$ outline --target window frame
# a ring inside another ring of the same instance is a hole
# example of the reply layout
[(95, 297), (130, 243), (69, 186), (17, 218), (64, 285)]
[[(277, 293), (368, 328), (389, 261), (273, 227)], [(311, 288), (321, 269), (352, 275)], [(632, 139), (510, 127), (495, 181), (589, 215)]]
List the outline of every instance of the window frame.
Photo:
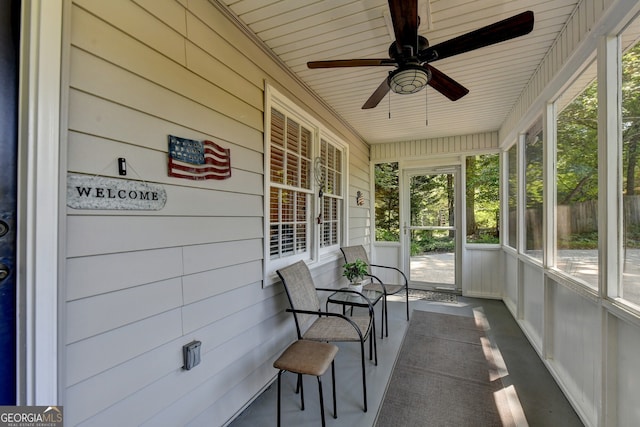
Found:
[[(503, 153), (501, 166), (503, 183), (501, 186), (501, 192), (504, 201), (500, 204), (503, 208), (502, 232), (501, 241), (502, 246), (518, 252), (521, 239), (519, 232), (521, 228), (520, 223), (520, 218), (521, 192), (520, 185), (521, 179), (519, 175), (521, 169), (520, 162), (520, 135), (515, 142), (504, 150)], [(515, 196), (515, 204), (514, 209), (515, 219), (512, 223), (511, 218), (512, 213), (510, 208), (511, 196)], [(515, 183), (510, 183), (512, 165), (515, 168), (514, 173)], [(510, 158), (512, 153), (511, 149), (515, 154), (514, 159)], [(515, 189), (515, 194), (511, 193), (512, 189)], [(513, 237), (514, 241), (510, 241)]]
[[(624, 24), (616, 36), (607, 38), (601, 46), (599, 53), (605, 60), (611, 62), (602, 65), (602, 80), (608, 83), (606, 91), (602, 96), (607, 104), (608, 119), (615, 117), (615, 126), (607, 122), (607, 138), (614, 138), (618, 144), (610, 144), (606, 149), (606, 153), (612, 161), (608, 164), (608, 168), (616, 170), (615, 179), (612, 173), (608, 172), (611, 181), (615, 181), (615, 191), (612, 185), (608, 189), (616, 200), (617, 214), (609, 218), (608, 225), (612, 230), (614, 223), (617, 239), (616, 245), (606, 241), (607, 255), (612, 261), (617, 260), (617, 264), (611, 266), (607, 272), (607, 278), (611, 280), (617, 278), (617, 281), (607, 281), (602, 290), (603, 294), (617, 305), (624, 306), (623, 310), (633, 312), (636, 316), (640, 316), (640, 302), (637, 297), (633, 299), (625, 297), (626, 287), (640, 286), (640, 282), (631, 280), (627, 281), (625, 277), (627, 258), (625, 219), (625, 208), (624, 153), (625, 145), (623, 128), (624, 116), (623, 104), (624, 100), (623, 88), (625, 84), (624, 75), (624, 57), (628, 49), (640, 43), (636, 39), (640, 24), (640, 10)], [(627, 32), (632, 28), (632, 37), (629, 41)], [(613, 160), (617, 168), (613, 168)], [(628, 44), (630, 40), (634, 42)]]
[[(270, 286), (278, 281), (276, 270), (303, 259), (309, 265), (324, 263), (334, 259), (340, 247), (348, 240), (348, 206), (346, 194), (348, 190), (349, 156), (348, 145), (330, 131), (316, 119), (293, 102), (272, 86), (266, 83), (265, 88), (264, 129), (263, 135), (264, 139), (264, 194), (263, 199), (264, 203), (263, 224), (264, 233), (263, 244), (263, 287)], [(270, 202), (271, 188), (292, 188), (284, 183), (271, 183), (271, 156), (272, 152), (271, 135), (271, 109), (276, 109), (288, 117), (294, 120), (311, 131), (310, 156), (310, 169), (309, 173), (310, 189), (301, 191), (308, 195), (306, 218), (308, 242), (306, 250), (302, 252), (276, 259), (271, 259), (270, 254)], [(338, 214), (339, 218), (338, 243), (327, 247), (321, 247), (320, 227), (317, 220), (322, 210), (322, 199), (318, 197), (320, 188), (316, 179), (314, 163), (320, 155), (321, 139), (341, 150), (342, 178), (340, 184), (340, 195), (330, 196), (341, 200)]]
[[(466, 155), (461, 166), (461, 172), (462, 170), (461, 179), (464, 183), (464, 194), (462, 195), (464, 202), (464, 222), (465, 226), (463, 242), (464, 242), (465, 246), (472, 247), (483, 248), (500, 247), (503, 241), (503, 232), (504, 228), (501, 223), (503, 214), (502, 213), (502, 207), (501, 196), (503, 193), (503, 186), (502, 173), (503, 157), (500, 151), (489, 151), (485, 152), (480, 152), (473, 154)], [(479, 158), (484, 156), (496, 156), (498, 163), (498, 175), (497, 173), (498, 183), (497, 193), (498, 199), (498, 219), (496, 225), (498, 233), (498, 242), (493, 243), (473, 242), (469, 241), (466, 228), (467, 228), (468, 215), (466, 211), (468, 206), (468, 189), (469, 177), (467, 161), (469, 157)]]
[[(519, 207), (518, 215), (519, 225), (518, 239), (519, 243), (518, 252), (525, 256), (535, 264), (542, 265), (545, 255), (545, 226), (544, 211), (547, 204), (544, 184), (545, 172), (545, 164), (544, 159), (547, 141), (546, 128), (546, 114), (540, 113), (528, 124), (520, 135), (519, 148), (518, 152), (519, 156), (518, 163), (519, 195), (518, 199)], [(527, 162), (528, 164), (527, 152), (530, 130), (537, 129), (542, 133), (542, 150), (540, 160), (541, 173), (540, 182), (543, 182), (542, 193), (542, 200), (540, 233), (537, 237), (540, 241), (540, 257), (535, 256), (536, 249), (527, 247), (529, 237), (527, 233), (528, 224), (527, 221), (527, 214), (529, 195), (527, 191), (528, 182), (527, 177)]]
[[(596, 283), (590, 282), (567, 269), (559, 267), (558, 263), (564, 258), (560, 254), (559, 242), (560, 234), (558, 228), (559, 224), (558, 213), (559, 202), (558, 197), (558, 147), (560, 141), (558, 135), (558, 117), (572, 101), (567, 101), (565, 97), (572, 99), (580, 95), (593, 83), (594, 79), (589, 79), (590, 83), (586, 87), (576, 90), (577, 83), (588, 79), (589, 72), (595, 74), (595, 82), (598, 83), (598, 62), (595, 50), (592, 55), (589, 55), (563, 88), (548, 104), (547, 113), (548, 121), (551, 125), (546, 127), (547, 133), (545, 140), (549, 148), (546, 160), (550, 166), (544, 168), (548, 175), (545, 179), (548, 191), (547, 199), (549, 210), (547, 210), (548, 226), (544, 227), (548, 235), (548, 243), (545, 247), (546, 253), (545, 265), (558, 276), (571, 281), (571, 283), (583, 287), (588, 292), (597, 292), (602, 283), (601, 276), (602, 256), (600, 242), (602, 238), (601, 222), (598, 218), (598, 225), (597, 274)], [(600, 173), (598, 172), (598, 196), (597, 203), (599, 215), (602, 196), (600, 192), (602, 188)], [(601, 153), (598, 149), (597, 167), (598, 171), (602, 169), (600, 157)], [(598, 130), (597, 143), (600, 147), (600, 124), (598, 120)], [(597, 102), (600, 103), (600, 86), (597, 90)], [(600, 106), (598, 105), (597, 118), (600, 114)]]
[[(322, 164), (323, 158), (321, 153), (323, 141), (328, 144), (340, 152), (339, 156), (341, 164), (340, 165), (341, 170), (339, 171), (335, 168), (332, 169), (340, 174), (339, 194), (323, 192), (322, 198), (319, 195), (320, 188), (316, 188), (315, 194), (318, 195), (318, 202), (316, 212), (316, 218), (323, 213), (321, 227), (317, 227), (318, 241), (317, 249), (320, 256), (333, 252), (338, 251), (345, 241), (344, 236), (346, 233), (345, 218), (346, 210), (345, 193), (346, 167), (348, 158), (346, 155), (346, 145), (342, 143), (333, 135), (321, 128), (317, 148), (314, 159), (320, 158), (322, 167), (328, 169), (329, 165)], [(323, 245), (324, 238), (323, 234), (326, 217), (324, 214), (324, 208), (325, 198), (336, 200), (339, 205), (337, 208), (337, 227), (336, 231), (337, 235), (337, 239), (336, 243), (326, 246)], [(313, 173), (316, 174), (315, 167)]]
[[(397, 160), (389, 160), (385, 161), (377, 161), (371, 165), (371, 194), (373, 195), (372, 210), (372, 233), (373, 240), (377, 245), (392, 244), (400, 244), (401, 238), (401, 225), (400, 208), (401, 204), (400, 199), (402, 198), (400, 169), (400, 162)], [(377, 210), (378, 194), (377, 177), (376, 173), (378, 165), (383, 165), (385, 164), (395, 164), (396, 175), (395, 177), (398, 190), (398, 202), (395, 212), (398, 223), (398, 235), (396, 240), (382, 240), (378, 239), (378, 219)]]

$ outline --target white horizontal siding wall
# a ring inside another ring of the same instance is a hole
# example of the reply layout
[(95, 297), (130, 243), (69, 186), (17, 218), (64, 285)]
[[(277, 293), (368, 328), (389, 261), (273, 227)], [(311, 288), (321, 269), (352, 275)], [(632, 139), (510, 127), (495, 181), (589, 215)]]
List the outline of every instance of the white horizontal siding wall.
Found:
[(420, 140), (375, 144), (371, 148), (371, 162), (394, 161), (406, 159), (425, 160), (438, 156), (448, 156), (452, 154), (477, 153), (489, 150), (495, 150), (499, 147), (498, 143), (499, 141), (497, 132), (490, 132), (477, 134), (448, 137), (435, 138)]
[[(359, 147), (350, 150), (349, 179), (349, 186), (346, 203), (349, 210), (349, 226), (348, 245), (362, 244), (366, 246), (372, 243), (371, 230), (371, 212), (370, 208), (374, 198), (370, 190), (370, 182), (369, 151), (368, 147)], [(357, 206), (357, 196), (359, 191), (362, 195), (363, 205)]]
[[(159, 211), (67, 210), (64, 357), (63, 377), (65, 420), (68, 425), (181, 425), (203, 416), (211, 426), (225, 423), (275, 377), (272, 361), (294, 337), (293, 324), (281, 286), (262, 287), (263, 240), (263, 129), (264, 83), (266, 79), (350, 144), (352, 158), (349, 197), (351, 234), (358, 242), (368, 238), (369, 181), (368, 147), (286, 73), (217, 8), (206, 0), (117, 0), (113, 1), (75, 0), (66, 4), (68, 71), (68, 129), (66, 143), (68, 172), (117, 177), (117, 157), (126, 158), (129, 179), (161, 184), (167, 192), (167, 205)], [(167, 177), (168, 134), (200, 140), (210, 139), (231, 150), (232, 178), (221, 181), (193, 181)], [(182, 346), (195, 339), (202, 340), (202, 363), (189, 372), (182, 369)], [(338, 261), (313, 272), (327, 284), (339, 278)], [(356, 191), (365, 193), (365, 206), (355, 208)]]

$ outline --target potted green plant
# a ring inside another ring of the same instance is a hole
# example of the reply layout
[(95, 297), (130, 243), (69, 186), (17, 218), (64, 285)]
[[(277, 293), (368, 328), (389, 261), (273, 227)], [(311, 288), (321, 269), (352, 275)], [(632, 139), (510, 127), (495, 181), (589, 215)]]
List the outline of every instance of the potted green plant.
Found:
[(362, 288), (363, 281), (366, 275), (368, 275), (368, 267), (367, 263), (360, 259), (356, 259), (354, 262), (344, 264), (343, 276), (347, 278), (353, 290), (361, 292)]

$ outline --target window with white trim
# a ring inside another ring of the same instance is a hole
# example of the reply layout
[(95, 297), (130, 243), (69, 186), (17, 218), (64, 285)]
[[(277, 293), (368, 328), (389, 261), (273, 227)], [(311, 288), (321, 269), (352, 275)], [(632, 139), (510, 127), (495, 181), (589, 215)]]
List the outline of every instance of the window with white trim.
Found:
[(276, 108), (271, 108), (270, 154), (269, 235), (269, 259), (278, 259), (298, 254), (303, 254), (309, 251), (310, 230), (309, 225), (309, 211), (311, 188), (311, 160), (310, 155), (314, 132)]
[(622, 222), (618, 225), (621, 238), (620, 246), (622, 251), (621, 257), (622, 261), (621, 270), (622, 282), (620, 287), (610, 284), (609, 295), (620, 298), (621, 302), (630, 306), (636, 311), (640, 311), (640, 127), (640, 45), (639, 37), (640, 31), (640, 16), (637, 16), (625, 29), (619, 38), (620, 83), (618, 89), (619, 110), (622, 114), (618, 119), (619, 136), (621, 140), (618, 146), (619, 165), (621, 165), (618, 198), (622, 200)]
[(550, 138), (550, 144), (555, 145), (555, 171), (555, 215), (552, 219), (555, 227), (554, 239), (555, 251), (549, 259), (550, 265), (597, 290), (599, 277), (598, 216), (599, 184), (598, 179), (598, 106), (596, 72), (595, 60), (583, 70), (565, 90), (554, 103), (556, 132), (555, 139)]
[(543, 256), (542, 250), (543, 224), (543, 151), (544, 139), (542, 116), (529, 127), (524, 137), (524, 169), (523, 173), (525, 194), (524, 228), (523, 232), (524, 236), (524, 250), (526, 254), (541, 261)]
[[(265, 277), (274, 277), (276, 270), (299, 260), (317, 262), (323, 254), (337, 251), (344, 242), (346, 225), (346, 207), (344, 201), (348, 147), (312, 117), (302, 111), (271, 87), (267, 86), (265, 113), (265, 241)], [(273, 280), (264, 281), (268, 285)]]
[(343, 151), (337, 146), (323, 138), (320, 140), (320, 153), (317, 172), (319, 180), (321, 205), (320, 228), (320, 248), (326, 249), (334, 247), (337, 249), (341, 243), (342, 231), (342, 216), (343, 194), (342, 186), (343, 178), (342, 163), (343, 165)]
[(507, 153), (506, 159), (508, 171), (507, 184), (507, 192), (508, 216), (506, 224), (507, 228), (506, 244), (512, 248), (517, 249), (518, 229), (518, 147), (518, 143), (516, 143), (511, 146)]

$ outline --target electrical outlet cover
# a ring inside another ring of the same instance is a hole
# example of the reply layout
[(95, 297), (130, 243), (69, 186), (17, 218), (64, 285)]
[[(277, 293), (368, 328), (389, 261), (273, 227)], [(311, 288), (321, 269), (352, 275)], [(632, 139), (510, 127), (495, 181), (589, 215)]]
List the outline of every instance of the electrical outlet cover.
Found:
[(183, 367), (186, 371), (191, 369), (199, 364), (201, 360), (200, 356), (200, 352), (201, 342), (196, 340), (195, 340), (183, 346), (183, 353), (184, 365)]

